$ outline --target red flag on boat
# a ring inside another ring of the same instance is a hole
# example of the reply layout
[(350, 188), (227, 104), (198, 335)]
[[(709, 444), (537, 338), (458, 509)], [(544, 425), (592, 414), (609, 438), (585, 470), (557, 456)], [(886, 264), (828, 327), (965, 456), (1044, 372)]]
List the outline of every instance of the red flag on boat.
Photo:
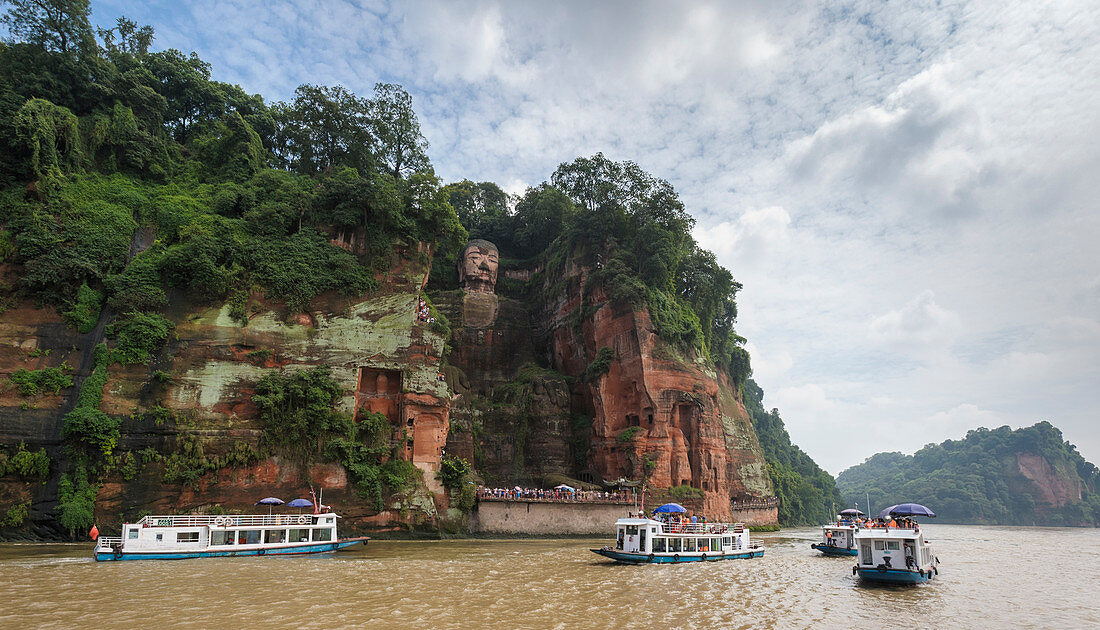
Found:
[(99, 535), (99, 531), (97, 527), (93, 524), (93, 526), (89, 532), (89, 535), (93, 541), (97, 540), (97, 539)]

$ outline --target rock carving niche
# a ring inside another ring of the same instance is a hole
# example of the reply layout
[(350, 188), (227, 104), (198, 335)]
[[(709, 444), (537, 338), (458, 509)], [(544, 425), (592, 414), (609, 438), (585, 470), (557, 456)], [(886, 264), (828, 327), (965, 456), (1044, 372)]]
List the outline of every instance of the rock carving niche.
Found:
[(359, 377), (356, 398), (356, 408), (364, 408), (371, 412), (382, 413), (392, 425), (400, 419), (401, 371), (361, 367), (359, 371)]
[(678, 430), (672, 433), (679, 435), (682, 446), (676, 445), (674, 440), (674, 455), (675, 460), (673, 479), (674, 483), (699, 487), (695, 473), (697, 467), (694, 458), (695, 454), (692, 448), (692, 443), (695, 436), (697, 406), (688, 404), (676, 404), (673, 409), (673, 427)]
[(421, 462), (436, 463), (440, 461), (446, 440), (442, 418), (436, 414), (421, 414), (412, 419), (413, 426), (412, 431), (413, 442), (411, 457), (413, 462)]

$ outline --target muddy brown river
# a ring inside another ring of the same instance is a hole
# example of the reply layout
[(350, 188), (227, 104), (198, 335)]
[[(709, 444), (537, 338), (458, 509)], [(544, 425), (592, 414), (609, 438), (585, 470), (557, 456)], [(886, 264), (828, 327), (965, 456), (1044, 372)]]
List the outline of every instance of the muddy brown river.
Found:
[(609, 540), (546, 540), (377, 541), (329, 556), (233, 558), (94, 563), (90, 544), (0, 544), (0, 628), (498, 628), (915, 628), (1100, 628), (1100, 530), (931, 525), (922, 526), (941, 560), (939, 580), (915, 587), (867, 587), (851, 575), (854, 559), (826, 558), (809, 548), (819, 530), (803, 528), (754, 535), (768, 550), (761, 559), (673, 565), (629, 566), (613, 564), (587, 551)]

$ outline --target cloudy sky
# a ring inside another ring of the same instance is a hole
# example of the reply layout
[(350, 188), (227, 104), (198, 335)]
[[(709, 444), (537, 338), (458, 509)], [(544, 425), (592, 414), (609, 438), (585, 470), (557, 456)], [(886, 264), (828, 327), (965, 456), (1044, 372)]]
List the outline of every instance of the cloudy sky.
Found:
[(794, 441), (834, 475), (879, 451), (913, 452), (927, 443), (962, 437), (968, 429), (1050, 421), (1094, 463), (1100, 463), (1100, 252), (1100, 4), (1093, 1), (888, 2), (535, 2), (402, 3), (225, 0), (128, 2), (96, 0), (93, 19), (105, 24), (121, 13), (157, 28), (156, 47), (196, 51), (214, 66), (214, 75), (272, 100), (287, 99), (299, 83), (340, 84), (364, 96), (380, 81), (402, 83), (413, 96), (436, 170), (446, 180), (494, 181), (513, 193), (545, 180), (559, 163), (601, 151), (614, 160), (629, 159), (674, 184), (697, 221), (696, 235), (742, 283), (739, 332), (750, 340), (756, 379), (766, 392), (765, 406), (779, 408)]

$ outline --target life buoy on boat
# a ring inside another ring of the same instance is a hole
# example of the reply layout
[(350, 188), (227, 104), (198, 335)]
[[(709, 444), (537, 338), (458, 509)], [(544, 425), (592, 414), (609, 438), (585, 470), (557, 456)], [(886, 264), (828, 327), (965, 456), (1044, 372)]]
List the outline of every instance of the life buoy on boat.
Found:
[(307, 524), (309, 519), (307, 515), (300, 515), (298, 518), (298, 524)]
[(224, 526), (226, 522), (227, 519), (224, 518), (220, 516), (216, 516), (213, 522), (215, 526), (220, 527)]
[(651, 562), (655, 559), (655, 555), (652, 553), (651, 552), (648, 556), (648, 560)]
[(701, 559), (703, 562), (707, 561), (707, 555), (705, 552), (704, 554), (702, 554)]
[(887, 572), (887, 568), (885, 564), (880, 564), (876, 567), (878, 571), (878, 572), (883, 574)]
[(680, 557), (679, 554), (674, 554), (673, 559), (674, 563), (678, 563), (680, 561)]

